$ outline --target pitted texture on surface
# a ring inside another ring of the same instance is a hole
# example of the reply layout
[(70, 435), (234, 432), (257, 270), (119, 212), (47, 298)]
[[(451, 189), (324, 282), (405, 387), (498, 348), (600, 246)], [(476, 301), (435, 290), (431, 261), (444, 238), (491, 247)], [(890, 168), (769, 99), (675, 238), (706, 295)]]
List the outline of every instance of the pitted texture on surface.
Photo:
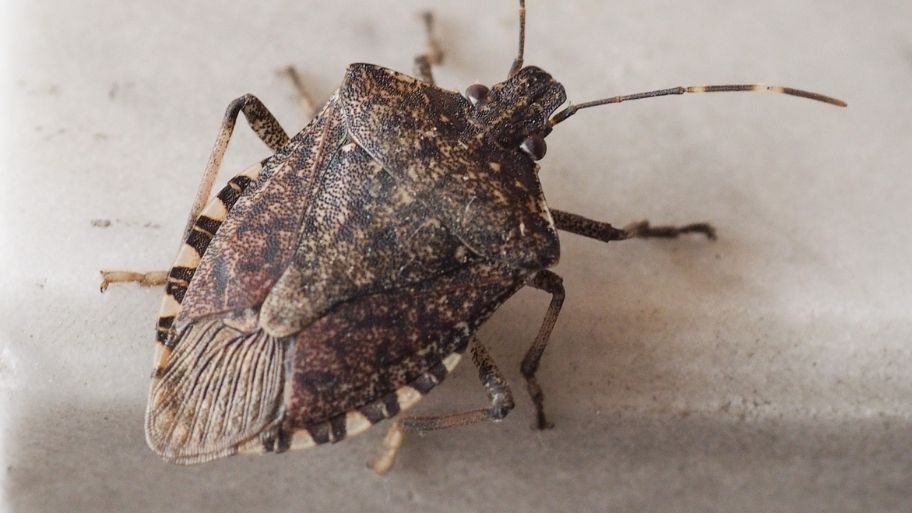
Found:
[[(416, 192), (433, 191), (433, 200), (445, 222), (466, 245), (485, 257), (533, 270), (547, 268), (559, 259), (559, 244), (537, 175), (538, 167), (519, 147), (519, 142), (531, 132), (543, 130), (548, 114), (565, 100), (562, 86), (541, 70), (529, 67), (516, 77), (510, 86), (495, 86), (491, 93), (492, 103), (478, 106), (478, 111), (460, 94), (433, 87), (386, 68), (364, 64), (350, 66), (339, 94), (343, 112), (352, 138), (396, 177)], [(502, 125), (487, 125), (486, 121), (497, 121)], [(487, 133), (495, 128), (501, 132)]]
[[(476, 0), (333, 1), (269, 0), (234, 10), (223, 1), (50, 2), (6, 2), (0, 20), (9, 67), (0, 88), (6, 103), (2, 155), (0, 341), (0, 509), (21, 512), (336, 512), (605, 511), (720, 512), (905, 512), (912, 487), (912, 368), (910, 311), (912, 188), (912, 104), (909, 100), (912, 3), (803, 0), (685, 2), (528, 1), (527, 59), (565, 84), (572, 102), (669, 86), (744, 80), (777, 82), (838, 95), (851, 103), (845, 111), (772, 95), (708, 95), (633, 102), (579, 113), (550, 135), (540, 174), (549, 205), (618, 225), (645, 218), (657, 223), (714, 222), (720, 240), (634, 241), (606, 245), (561, 232), (561, 265), (568, 296), (540, 371), (556, 429), (536, 435), (529, 431), (531, 404), (521, 395), (519, 362), (548, 303), (545, 293), (521, 291), (479, 332), (515, 390), (518, 407), (501, 423), (409, 438), (394, 472), (377, 480), (363, 467), (383, 438), (383, 424), (342, 444), (278, 457), (232, 457), (194, 468), (163, 464), (142, 439), (142, 418), (149, 387), (150, 328), (162, 292), (128, 285), (97, 293), (99, 267), (164, 270), (173, 255), (221, 115), (230, 100), (247, 91), (258, 94), (291, 133), (305, 125), (290, 87), (274, 70), (294, 63), (317, 100), (333, 94), (349, 62), (365, 60), (408, 72), (423, 43), (416, 10), (433, 8), (447, 62), (433, 71), (440, 85), (460, 91), (475, 81), (489, 85), (505, 77), (516, 48), (516, 2)], [(433, 415), (485, 404), (473, 368), (466, 362), (412, 412)], [(241, 122), (219, 183), (269, 153)]]

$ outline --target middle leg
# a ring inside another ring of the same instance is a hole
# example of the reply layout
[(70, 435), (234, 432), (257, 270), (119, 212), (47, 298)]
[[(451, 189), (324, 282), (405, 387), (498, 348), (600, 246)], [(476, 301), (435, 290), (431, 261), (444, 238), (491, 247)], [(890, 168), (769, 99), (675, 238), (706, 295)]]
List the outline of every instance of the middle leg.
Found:
[(605, 242), (625, 240), (635, 238), (676, 238), (681, 235), (693, 233), (702, 234), (712, 241), (716, 238), (715, 230), (709, 223), (694, 223), (682, 226), (653, 226), (647, 221), (633, 222), (620, 229), (615, 227), (608, 223), (597, 221), (575, 214), (558, 210), (551, 211), (557, 229), (573, 233)]
[(544, 412), (544, 394), (537, 381), (536, 374), (541, 360), (560, 312), (565, 296), (562, 277), (546, 269), (538, 272), (529, 279), (527, 285), (551, 294), (552, 298), (544, 319), (535, 340), (528, 350), (522, 361), (521, 372), (525, 379), (527, 389), (536, 409), (536, 422), (532, 427), (541, 430), (553, 428), (553, 424), (548, 421)]

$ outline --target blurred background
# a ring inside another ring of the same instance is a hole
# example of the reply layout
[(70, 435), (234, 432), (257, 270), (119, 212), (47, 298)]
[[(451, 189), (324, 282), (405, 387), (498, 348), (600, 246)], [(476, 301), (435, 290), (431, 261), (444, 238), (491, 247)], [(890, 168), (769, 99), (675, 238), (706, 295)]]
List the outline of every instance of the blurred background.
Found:
[[(527, 63), (545, 68), (565, 85), (572, 102), (679, 85), (763, 81), (814, 90), (846, 99), (848, 110), (788, 97), (760, 94), (698, 95), (639, 101), (580, 112), (551, 135), (540, 175), (551, 206), (618, 224), (647, 218), (655, 223), (713, 222), (720, 240), (631, 241), (607, 245), (565, 234), (559, 272), (568, 294), (539, 375), (555, 429), (536, 433), (518, 367), (547, 307), (547, 294), (522, 290), (480, 332), (514, 387), (518, 406), (504, 422), (410, 437), (392, 474), (380, 479), (366, 469), (386, 429), (308, 451), (271, 457), (234, 457), (191, 468), (164, 464), (145, 446), (142, 424), (152, 353), (153, 327), (161, 291), (122, 285), (98, 294), (99, 268), (165, 269), (170, 263), (224, 109), (231, 100), (247, 92), (257, 94), (291, 133), (307, 122), (290, 85), (276, 70), (295, 64), (316, 100), (325, 100), (339, 84), (347, 64), (364, 60), (408, 72), (425, 41), (417, 12), (433, 8), (446, 62), (434, 71), (440, 87), (461, 91), (476, 80), (490, 85), (505, 78), (516, 49), (517, 19), (514, 0), (91, 2), (3, 2), (2, 103), (4, 116), (0, 174), (0, 460), (6, 508), (11, 511), (366, 511), (907, 511), (912, 501), (912, 295), (912, 201), (912, 144), (912, 6), (909, 2), (789, 1), (528, 1)], [(478, 407), (486, 402), (471, 365), (465, 364), (413, 411), (428, 414)], [(223, 167), (225, 179), (268, 153), (241, 123)]]

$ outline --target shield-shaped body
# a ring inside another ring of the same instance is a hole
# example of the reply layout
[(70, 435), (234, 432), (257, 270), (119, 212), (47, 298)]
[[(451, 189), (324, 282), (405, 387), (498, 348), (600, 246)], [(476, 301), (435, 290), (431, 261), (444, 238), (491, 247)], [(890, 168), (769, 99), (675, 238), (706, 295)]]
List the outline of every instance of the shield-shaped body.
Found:
[[(516, 147), (515, 135), (547, 122), (547, 116), (564, 100), (562, 88), (540, 69), (527, 67), (509, 82), (493, 87), (490, 106), (474, 106), (461, 96), (375, 65), (352, 64), (342, 85), (313, 122), (274, 155), (234, 179), (204, 211), (176, 259), (159, 321), (159, 346), (146, 420), (148, 444), (166, 459), (181, 463), (196, 463), (245, 450), (280, 451), (343, 439), (401, 411), (441, 381), (480, 325), (534, 272), (556, 263), (559, 253), (558, 239), (539, 184), (536, 164)], [(496, 109), (498, 94), (511, 97), (512, 109)]]

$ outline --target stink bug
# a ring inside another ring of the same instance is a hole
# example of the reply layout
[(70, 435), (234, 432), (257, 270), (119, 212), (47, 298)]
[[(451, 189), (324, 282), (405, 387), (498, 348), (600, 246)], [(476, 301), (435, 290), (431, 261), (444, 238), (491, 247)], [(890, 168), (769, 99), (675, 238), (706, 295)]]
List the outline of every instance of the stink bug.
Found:
[[(463, 95), (435, 87), (431, 69), (442, 60), (429, 15), (425, 16), (430, 50), (415, 59), (418, 79), (370, 64), (351, 64), (340, 87), (310, 123), (291, 139), (255, 96), (245, 95), (230, 104), (191, 211), (182, 246), (169, 273), (104, 272), (104, 282), (129, 281), (166, 284), (158, 323), (155, 361), (146, 419), (146, 437), (151, 448), (169, 462), (193, 464), (240, 452), (282, 452), (340, 440), (396, 416), (373, 468), (382, 473), (390, 468), (406, 432), (439, 429), (504, 418), (514, 406), (511, 390), (475, 334), (481, 324), (518, 289), (529, 285), (553, 296), (537, 336), (523, 359), (521, 369), (536, 410), (536, 427), (549, 428), (535, 374), (565, 297), (561, 277), (549, 270), (559, 258), (558, 229), (604, 241), (700, 234), (713, 239), (715, 231), (705, 222), (675, 227), (635, 223), (622, 228), (547, 207), (537, 175), (548, 133), (580, 109), (661, 95), (731, 91), (771, 91), (846, 106), (842, 101), (797, 89), (751, 85), (680, 87), (562, 106), (567, 99), (563, 86), (541, 69), (524, 65), (525, 6), (520, 0), (519, 51), (506, 80), (491, 87), (471, 85)], [(468, 347), (490, 401), (489, 408), (440, 416), (398, 417), (445, 378)], [(240, 112), (273, 154), (236, 176), (210, 201), (209, 194)]]

